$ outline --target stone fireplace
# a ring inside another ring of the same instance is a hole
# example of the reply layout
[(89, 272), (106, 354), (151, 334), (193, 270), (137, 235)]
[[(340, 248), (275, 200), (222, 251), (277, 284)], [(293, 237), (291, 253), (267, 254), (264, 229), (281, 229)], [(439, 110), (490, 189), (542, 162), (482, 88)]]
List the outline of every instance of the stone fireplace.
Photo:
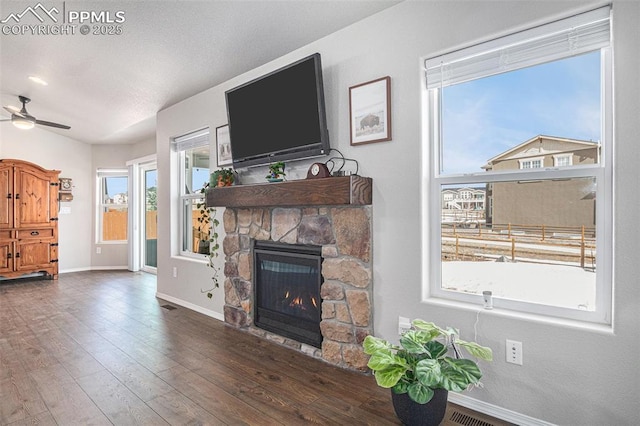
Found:
[[(231, 325), (291, 347), (341, 367), (364, 371), (368, 359), (362, 350), (362, 342), (366, 336), (373, 333), (372, 312), (372, 254), (371, 205), (319, 206), (226, 208), (223, 219), (226, 236), (222, 244), (225, 256), (224, 281), (225, 302), (224, 311), (225, 322)], [(254, 291), (251, 284), (254, 273), (252, 247), (255, 241), (276, 242), (291, 245), (317, 246), (322, 256), (321, 267), (323, 280), (320, 291), (322, 313), (320, 322), (321, 340), (320, 348), (257, 327), (254, 323)]]

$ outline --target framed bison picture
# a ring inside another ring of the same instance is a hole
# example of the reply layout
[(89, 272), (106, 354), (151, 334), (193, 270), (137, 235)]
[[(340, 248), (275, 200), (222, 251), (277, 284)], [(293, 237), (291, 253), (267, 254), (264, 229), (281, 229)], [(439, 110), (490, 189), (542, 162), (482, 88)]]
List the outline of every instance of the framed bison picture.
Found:
[(229, 127), (228, 124), (216, 128), (217, 161), (218, 167), (223, 167), (229, 165), (233, 163), (231, 151)]
[(391, 106), (390, 77), (386, 76), (381, 78), (357, 85), (349, 88), (349, 105), (350, 115), (351, 145), (357, 145), (391, 140)]

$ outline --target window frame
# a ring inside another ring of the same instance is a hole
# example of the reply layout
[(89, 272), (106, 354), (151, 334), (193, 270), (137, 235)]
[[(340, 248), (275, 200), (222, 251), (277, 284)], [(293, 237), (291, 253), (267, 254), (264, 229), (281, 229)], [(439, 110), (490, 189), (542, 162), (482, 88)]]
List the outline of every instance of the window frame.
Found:
[[(597, 249), (596, 290), (596, 304), (594, 312), (499, 298), (493, 297), (493, 304), (495, 308), (543, 318), (551, 317), (598, 324), (611, 325), (613, 312), (613, 206), (613, 84), (612, 43), (607, 46), (598, 48), (601, 53), (601, 156), (598, 163), (591, 165), (577, 165), (569, 167), (546, 167), (538, 168), (453, 174), (442, 173), (441, 108), (441, 87), (429, 87), (425, 77), (423, 81), (423, 108), (426, 113), (423, 128), (425, 153), (423, 171), (428, 192), (423, 203), (423, 248), (428, 254), (425, 259), (426, 272), (423, 276), (423, 301), (446, 301), (478, 306), (484, 305), (482, 295), (449, 291), (441, 288), (442, 267), (441, 252), (442, 237), (441, 228), (442, 189), (446, 186), (456, 185), (461, 187), (475, 184), (540, 179), (595, 178), (598, 190), (596, 208), (596, 245)], [(493, 39), (486, 44), (493, 49), (500, 39)], [(475, 52), (481, 51), (481, 43), (470, 46)], [(479, 78), (485, 78), (497, 73), (493, 72)], [(433, 58), (426, 58), (425, 63)], [(539, 32), (540, 26), (534, 29)]]
[[(198, 190), (191, 188), (194, 192), (190, 194), (186, 193), (185, 189), (189, 183), (186, 178), (185, 155), (188, 150), (205, 147), (206, 146), (211, 154), (210, 133), (209, 128), (205, 128), (173, 139), (173, 146), (176, 153), (178, 163), (177, 167), (178, 175), (178, 191), (177, 196), (179, 201), (178, 216), (178, 241), (178, 256), (207, 261), (207, 255), (184, 249), (186, 222), (185, 208), (185, 203), (202, 199), (204, 202), (204, 195)], [(209, 158), (209, 173), (211, 173), (211, 155)]]
[[(554, 167), (566, 167), (573, 166), (573, 155), (571, 154), (555, 154), (557, 155), (553, 155)], [(565, 159), (567, 159), (567, 164), (558, 164), (560, 161)]]
[[(130, 179), (128, 169), (125, 168), (121, 169), (97, 169), (96, 175), (97, 213), (95, 243), (100, 245), (117, 244), (127, 244), (129, 237), (129, 228), (127, 222), (127, 239), (121, 240), (103, 240), (104, 210), (108, 206), (126, 207), (128, 213), (130, 207), (129, 198)], [(127, 178), (127, 203), (104, 203), (102, 195), (105, 187), (104, 185), (106, 178), (123, 177)], [(127, 221), (129, 220), (129, 216), (127, 213)]]
[[(543, 168), (544, 166), (544, 157), (540, 156), (540, 157), (529, 158), (525, 159), (519, 159), (518, 161), (519, 165), (519, 169), (524, 170), (536, 169)], [(534, 163), (539, 164), (539, 166), (534, 166)], [(525, 163), (526, 164), (530, 165), (527, 167), (525, 167)]]

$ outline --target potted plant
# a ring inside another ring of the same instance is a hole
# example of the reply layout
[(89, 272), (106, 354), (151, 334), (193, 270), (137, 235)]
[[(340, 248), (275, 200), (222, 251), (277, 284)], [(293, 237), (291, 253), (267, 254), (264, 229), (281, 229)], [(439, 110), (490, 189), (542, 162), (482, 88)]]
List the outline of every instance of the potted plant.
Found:
[(472, 356), (488, 361), (492, 360), (492, 350), (473, 342), (469, 342), (459, 339), (459, 332), (452, 328), (443, 329), (430, 322), (418, 319), (412, 321), (412, 329), (402, 334), (399, 346), (373, 336), (367, 336), (364, 341), (364, 352), (371, 356), (367, 366), (373, 371), (377, 383), (380, 387), (392, 389), (392, 399), (397, 416), (407, 425), (438, 425), (444, 417), (447, 401), (448, 391), (460, 392), (472, 386), (478, 385), (482, 374), (476, 362), (462, 357), (461, 348), (465, 349)]
[[(217, 227), (220, 223), (216, 216), (217, 211), (215, 208), (206, 206), (205, 200), (196, 204), (196, 206), (200, 214), (197, 220), (198, 223), (196, 227), (198, 234), (202, 236), (199, 242), (199, 248), (198, 252), (207, 256), (207, 266), (213, 269), (213, 274), (212, 276), (213, 284), (211, 288), (205, 290), (201, 290), (202, 293), (206, 293), (208, 298), (213, 298), (212, 290), (219, 287), (219, 283), (218, 279), (219, 269), (212, 261), (220, 254), (218, 252), (220, 247), (218, 239)], [(204, 184), (200, 192), (204, 197), (207, 189), (211, 186), (209, 182)], [(233, 177), (233, 173), (230, 175)]]
[(209, 187), (218, 187), (231, 186), (235, 181), (235, 171), (231, 168), (222, 168), (211, 173), (210, 178)]
[(286, 176), (285, 171), (284, 173), (285, 167), (285, 162), (275, 162), (277, 163), (270, 164), (268, 168), (269, 168), (269, 174), (265, 178), (271, 182), (278, 182), (282, 181), (284, 176)]

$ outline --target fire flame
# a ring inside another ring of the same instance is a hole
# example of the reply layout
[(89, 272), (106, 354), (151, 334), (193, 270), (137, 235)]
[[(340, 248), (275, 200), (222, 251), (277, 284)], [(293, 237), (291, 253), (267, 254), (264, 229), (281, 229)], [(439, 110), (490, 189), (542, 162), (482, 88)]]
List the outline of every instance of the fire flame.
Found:
[(291, 307), (300, 307), (304, 309), (305, 309), (305, 307), (302, 298), (299, 296), (298, 296), (294, 298), (290, 304)]

